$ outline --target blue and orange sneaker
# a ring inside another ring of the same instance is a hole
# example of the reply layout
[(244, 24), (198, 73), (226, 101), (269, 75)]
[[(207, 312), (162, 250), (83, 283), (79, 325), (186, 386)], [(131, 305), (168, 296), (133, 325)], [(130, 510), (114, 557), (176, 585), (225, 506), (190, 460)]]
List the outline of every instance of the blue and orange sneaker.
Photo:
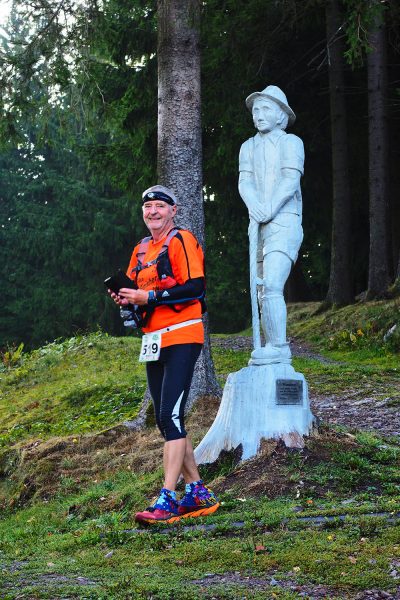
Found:
[(178, 513), (182, 518), (204, 516), (214, 513), (219, 508), (220, 503), (215, 495), (208, 487), (204, 485), (203, 480), (198, 481), (185, 485), (185, 495), (179, 503), (179, 509)]
[(176, 498), (176, 494), (170, 490), (162, 488), (158, 497), (154, 504), (149, 507), (145, 511), (136, 513), (135, 520), (140, 523), (149, 524), (162, 522), (163, 523), (173, 523), (181, 518), (179, 514), (179, 504)]

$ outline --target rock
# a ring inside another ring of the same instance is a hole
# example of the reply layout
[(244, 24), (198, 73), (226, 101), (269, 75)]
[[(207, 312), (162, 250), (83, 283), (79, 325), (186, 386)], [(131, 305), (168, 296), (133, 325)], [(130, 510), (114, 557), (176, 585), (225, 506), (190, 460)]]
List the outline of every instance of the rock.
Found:
[(397, 328), (397, 324), (395, 324), (387, 331), (383, 338), (384, 342), (385, 342), (393, 335)]

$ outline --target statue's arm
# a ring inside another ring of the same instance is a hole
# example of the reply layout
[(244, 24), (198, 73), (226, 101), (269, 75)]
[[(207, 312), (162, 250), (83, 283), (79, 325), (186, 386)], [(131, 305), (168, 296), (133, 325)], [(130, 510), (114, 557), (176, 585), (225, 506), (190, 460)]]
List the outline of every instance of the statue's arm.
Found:
[(258, 200), (258, 196), (254, 181), (253, 173), (241, 171), (239, 177), (239, 192), (248, 209), (250, 218), (258, 222), (262, 222), (265, 216), (262, 205)]
[(274, 192), (274, 196), (272, 200), (273, 212), (267, 215), (266, 221), (268, 222), (276, 217), (276, 216), (284, 207), (287, 202), (293, 197), (300, 187), (300, 179), (304, 171), (304, 147), (300, 138), (292, 134), (288, 134), (282, 141), (281, 172), (281, 179), (277, 187)]
[(256, 189), (250, 145), (252, 142), (252, 138), (242, 145), (239, 156), (239, 193), (247, 207), (249, 212), (249, 216), (255, 221), (260, 222), (264, 220), (264, 212)]
[(272, 205), (274, 208), (272, 213), (265, 216), (265, 221), (268, 222), (274, 219), (278, 213), (282, 210), (284, 206), (294, 195), (299, 188), (300, 184), (301, 172), (295, 169), (285, 168), (281, 170), (281, 179), (274, 193)]

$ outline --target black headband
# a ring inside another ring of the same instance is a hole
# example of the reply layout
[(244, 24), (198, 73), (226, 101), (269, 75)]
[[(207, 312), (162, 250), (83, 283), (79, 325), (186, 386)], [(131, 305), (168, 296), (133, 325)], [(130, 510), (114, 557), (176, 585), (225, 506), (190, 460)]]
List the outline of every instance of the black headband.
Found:
[(142, 204), (143, 204), (148, 201), (160, 200), (165, 202), (172, 206), (175, 206), (175, 203), (173, 199), (168, 195), (163, 192), (159, 191), (151, 191), (146, 194), (142, 199)]

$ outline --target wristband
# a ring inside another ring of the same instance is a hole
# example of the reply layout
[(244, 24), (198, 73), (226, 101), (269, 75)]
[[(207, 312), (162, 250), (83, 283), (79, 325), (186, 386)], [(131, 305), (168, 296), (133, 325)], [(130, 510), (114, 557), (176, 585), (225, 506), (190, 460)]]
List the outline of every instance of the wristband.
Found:
[(151, 289), (148, 293), (148, 305), (152, 305), (156, 304), (157, 300), (155, 292), (152, 290)]

